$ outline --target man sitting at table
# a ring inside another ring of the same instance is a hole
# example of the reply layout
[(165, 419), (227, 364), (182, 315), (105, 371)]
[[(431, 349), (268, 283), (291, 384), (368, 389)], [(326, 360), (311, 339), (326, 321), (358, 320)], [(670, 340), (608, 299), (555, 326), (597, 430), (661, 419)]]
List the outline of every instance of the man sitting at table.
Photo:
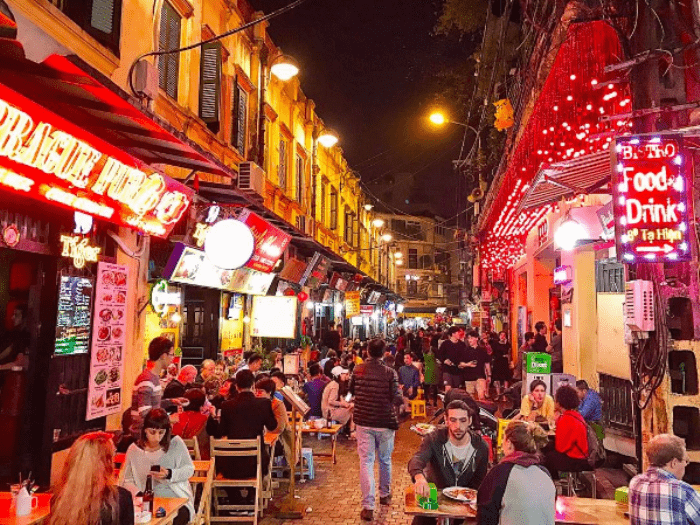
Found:
[(578, 409), (579, 412), (587, 422), (593, 422), (598, 423), (602, 421), (602, 402), (600, 397), (597, 392), (589, 388), (588, 383), (584, 380), (578, 380), (576, 383), (576, 388), (580, 402)]
[(631, 481), (629, 487), (629, 512), (631, 525), (673, 525), (700, 524), (700, 495), (693, 487), (682, 480), (689, 461), (684, 442), (681, 438), (666, 434), (661, 434), (652, 438), (646, 446), (646, 450), (649, 466), (645, 473), (635, 476)]
[[(436, 429), (424, 437), (420, 449), (409, 461), (408, 469), (415, 483), (415, 494), (421, 496), (430, 496), (428, 483), (433, 482), (438, 489), (454, 486), (458, 486), (478, 489), (487, 472), (488, 462), (488, 446), (482, 438), (469, 430), (473, 413), (467, 404), (462, 401), (456, 400), (449, 403), (446, 409), (446, 427)], [(435, 519), (417, 516), (413, 521), (413, 525), (427, 525), (436, 523)]]

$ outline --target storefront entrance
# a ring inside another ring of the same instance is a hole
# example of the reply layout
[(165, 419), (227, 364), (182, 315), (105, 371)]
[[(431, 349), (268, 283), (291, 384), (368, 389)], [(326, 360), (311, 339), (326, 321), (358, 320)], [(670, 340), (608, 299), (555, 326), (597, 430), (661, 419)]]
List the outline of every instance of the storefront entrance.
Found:
[(211, 289), (194, 286), (183, 285), (184, 295), (182, 341), (182, 365), (191, 364), (196, 366), (200, 365), (203, 359), (212, 359), (216, 360), (219, 352), (219, 335), (220, 301), (221, 292)]

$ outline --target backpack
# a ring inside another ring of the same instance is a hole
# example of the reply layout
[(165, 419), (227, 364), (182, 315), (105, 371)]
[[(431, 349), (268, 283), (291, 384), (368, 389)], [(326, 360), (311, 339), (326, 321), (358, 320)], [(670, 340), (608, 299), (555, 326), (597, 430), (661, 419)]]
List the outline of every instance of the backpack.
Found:
[(593, 469), (600, 467), (606, 460), (606, 452), (602, 440), (599, 439), (597, 433), (589, 423), (585, 422), (584, 423), (586, 427), (586, 432), (588, 448), (588, 454), (586, 459), (590, 467)]

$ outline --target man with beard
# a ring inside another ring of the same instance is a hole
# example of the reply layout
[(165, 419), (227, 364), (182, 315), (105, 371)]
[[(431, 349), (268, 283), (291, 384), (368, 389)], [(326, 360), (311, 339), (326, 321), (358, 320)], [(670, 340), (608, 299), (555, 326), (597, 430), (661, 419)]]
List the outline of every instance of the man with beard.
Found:
[[(438, 428), (424, 437), (420, 449), (409, 462), (408, 469), (415, 484), (415, 495), (428, 497), (430, 490), (428, 484), (432, 482), (439, 490), (447, 487), (456, 486), (478, 489), (487, 472), (488, 462), (488, 447), (482, 438), (469, 430), (473, 414), (470, 408), (464, 401), (454, 400), (449, 403), (446, 409), (446, 427)], [(413, 525), (427, 525), (437, 523), (436, 519), (416, 516), (413, 521)]]

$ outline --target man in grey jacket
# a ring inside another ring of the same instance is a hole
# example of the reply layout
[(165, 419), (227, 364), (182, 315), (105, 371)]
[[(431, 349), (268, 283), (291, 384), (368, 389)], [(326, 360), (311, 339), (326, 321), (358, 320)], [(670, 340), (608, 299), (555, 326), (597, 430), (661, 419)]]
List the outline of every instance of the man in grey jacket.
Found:
[[(464, 401), (456, 400), (449, 403), (446, 409), (446, 428), (438, 428), (424, 437), (420, 449), (409, 462), (408, 469), (415, 483), (415, 491), (417, 495), (428, 497), (430, 491), (428, 483), (433, 482), (438, 489), (454, 486), (459, 486), (477, 489), (486, 475), (488, 466), (488, 446), (482, 438), (469, 430), (473, 413)], [(435, 519), (423, 517), (415, 517), (412, 525), (427, 525), (436, 523)]]

